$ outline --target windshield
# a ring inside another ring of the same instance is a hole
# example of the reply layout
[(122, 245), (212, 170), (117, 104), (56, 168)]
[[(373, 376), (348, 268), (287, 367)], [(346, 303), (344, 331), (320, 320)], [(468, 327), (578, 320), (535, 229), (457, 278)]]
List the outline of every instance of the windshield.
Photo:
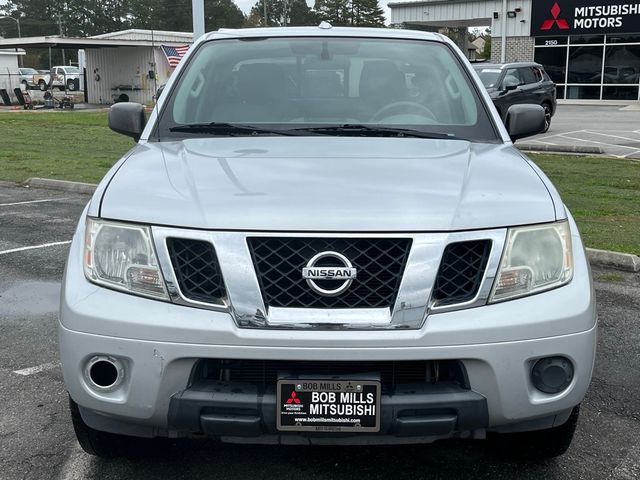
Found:
[[(332, 37), (296, 37), (292, 38), (271, 38), (215, 40), (204, 44), (195, 53), (172, 91), (159, 120), (157, 132), (162, 136), (183, 136), (193, 126), (191, 133), (201, 135), (230, 135), (229, 125), (270, 126), (269, 134), (285, 131), (298, 131), (313, 127), (350, 126), (349, 132), (360, 135), (375, 135), (376, 129), (370, 128), (353, 129), (354, 125), (376, 126), (378, 134), (383, 126), (391, 134), (395, 131), (388, 127), (444, 135), (448, 137), (497, 142), (496, 134), (484, 108), (461, 65), (449, 48), (442, 43), (426, 41)], [(321, 134), (339, 134), (340, 130), (323, 128)], [(203, 128), (212, 123), (225, 125), (223, 129)]]
[(477, 72), (483, 84), (487, 88), (491, 88), (496, 87), (496, 83), (498, 82), (501, 72), (501, 69), (489, 68), (476, 68), (476, 72)]
[(35, 69), (31, 68), (22, 68), (21, 67), (20, 72), (22, 75), (29, 75), (38, 74), (38, 73)]
[(79, 68), (75, 67), (64, 67), (64, 69), (65, 73), (70, 74), (78, 74), (79, 72)]

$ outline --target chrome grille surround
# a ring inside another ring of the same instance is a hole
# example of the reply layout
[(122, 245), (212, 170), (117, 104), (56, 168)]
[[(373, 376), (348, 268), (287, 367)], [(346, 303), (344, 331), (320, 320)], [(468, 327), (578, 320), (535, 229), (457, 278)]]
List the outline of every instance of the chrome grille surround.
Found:
[[(498, 269), (507, 233), (507, 228), (464, 232), (363, 234), (359, 233), (338, 234), (334, 233), (232, 232), (206, 231), (164, 227), (152, 227), (154, 242), (169, 294), (173, 303), (201, 308), (228, 312), (239, 328), (354, 330), (421, 329), (429, 315), (486, 305)], [(372, 308), (278, 308), (265, 305), (247, 239), (257, 237), (336, 238), (354, 239), (367, 238), (411, 239), (411, 247), (395, 302), (390, 307)], [(189, 299), (181, 291), (171, 263), (166, 243), (167, 238), (183, 238), (204, 240), (213, 244), (227, 291), (220, 303), (207, 303)], [(472, 240), (490, 240), (492, 245), (486, 267), (477, 294), (467, 301), (450, 305), (440, 305), (432, 295), (442, 257), (447, 245)]]

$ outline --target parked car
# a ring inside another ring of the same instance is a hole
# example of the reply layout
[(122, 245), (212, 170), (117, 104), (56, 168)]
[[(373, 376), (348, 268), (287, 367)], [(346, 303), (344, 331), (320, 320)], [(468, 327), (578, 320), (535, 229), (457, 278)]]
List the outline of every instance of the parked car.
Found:
[(38, 71), (32, 68), (28, 68), (19, 68), (20, 82), (23, 90), (27, 90), (38, 85), (34, 81), (34, 75), (38, 75)]
[(504, 121), (510, 106), (518, 104), (534, 104), (541, 105), (545, 111), (545, 125), (544, 132), (548, 131), (557, 107), (556, 90), (555, 84), (540, 64), (532, 63), (485, 64), (474, 64), (475, 69)]
[(74, 91), (79, 89), (80, 81), (80, 71), (78, 67), (72, 66), (54, 66), (50, 73), (42, 74), (35, 77), (38, 86), (41, 91), (46, 91), (47, 89), (56, 87), (62, 90), (67, 90)]
[(133, 455), (147, 437), (209, 437), (220, 441), (285, 445), (423, 443), (449, 438), (481, 439), (495, 435), (505, 450), (528, 458), (560, 456), (570, 445), (595, 361), (596, 309), (590, 270), (576, 224), (548, 177), (511, 142), (540, 132), (546, 124), (541, 105), (512, 105), (505, 124), (487, 102), (482, 86), (460, 50), (446, 36), (407, 30), (332, 27), (324, 22), (318, 27), (226, 30), (201, 36), (181, 61), (147, 122), (143, 105), (126, 102), (111, 106), (108, 125), (138, 142), (103, 178), (81, 217), (71, 245), (62, 288), (59, 333), (60, 356), (76, 435), (84, 451), (100, 456)]

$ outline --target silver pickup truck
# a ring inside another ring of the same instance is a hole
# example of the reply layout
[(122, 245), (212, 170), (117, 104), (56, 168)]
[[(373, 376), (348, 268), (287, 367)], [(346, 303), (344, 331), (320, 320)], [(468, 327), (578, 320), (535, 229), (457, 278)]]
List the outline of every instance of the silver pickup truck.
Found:
[(319, 27), (221, 30), (199, 39), (180, 63), (148, 120), (141, 105), (123, 102), (110, 108), (110, 128), (134, 138), (137, 143), (104, 177), (81, 218), (71, 246), (61, 297), (59, 337), (61, 359), (77, 438), (87, 452), (101, 456), (130, 455), (155, 437), (209, 437), (225, 442), (315, 445), (425, 443), (448, 438), (493, 439), (514, 455), (543, 459), (563, 454), (571, 442), (594, 364), (597, 322), (591, 275), (576, 224), (549, 179), (511, 142), (544, 129), (544, 110), (538, 105), (513, 105), (503, 123), (475, 72), (458, 49), (442, 35), (407, 30), (335, 28), (323, 22)]

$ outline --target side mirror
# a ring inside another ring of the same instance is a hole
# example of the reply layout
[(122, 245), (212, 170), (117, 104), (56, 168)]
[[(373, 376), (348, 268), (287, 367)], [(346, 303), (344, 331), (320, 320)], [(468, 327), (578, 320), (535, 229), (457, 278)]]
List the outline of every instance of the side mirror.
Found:
[(124, 135), (132, 137), (137, 142), (141, 135), (146, 123), (146, 119), (143, 105), (137, 103), (127, 102), (122, 102), (111, 106), (108, 117), (108, 124), (111, 130)]
[(502, 93), (506, 93), (517, 89), (520, 83), (518, 79), (512, 75), (506, 75), (502, 83), (502, 90), (501, 88)]
[(545, 127), (545, 112), (544, 108), (538, 105), (530, 104), (520, 104), (518, 105), (513, 105), (508, 109), (505, 125), (510, 136), (513, 142), (519, 139), (542, 133)]

